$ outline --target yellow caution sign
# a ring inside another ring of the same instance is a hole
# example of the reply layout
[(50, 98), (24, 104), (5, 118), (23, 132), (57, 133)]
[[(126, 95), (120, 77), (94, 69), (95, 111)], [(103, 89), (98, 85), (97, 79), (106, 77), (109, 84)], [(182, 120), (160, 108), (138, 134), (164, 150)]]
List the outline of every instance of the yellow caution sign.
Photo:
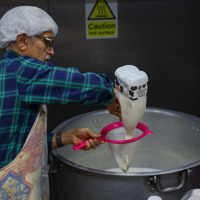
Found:
[(117, 2), (110, 2), (110, 3), (105, 0), (96, 0), (96, 2), (86, 4), (85, 8), (86, 12), (86, 38), (89, 39), (93, 39), (112, 38), (117, 38), (118, 36), (118, 31), (117, 12)]
[(110, 19), (115, 19), (115, 17), (112, 11), (109, 6), (105, 0), (98, 0), (95, 5), (88, 18), (88, 20), (95, 20)]

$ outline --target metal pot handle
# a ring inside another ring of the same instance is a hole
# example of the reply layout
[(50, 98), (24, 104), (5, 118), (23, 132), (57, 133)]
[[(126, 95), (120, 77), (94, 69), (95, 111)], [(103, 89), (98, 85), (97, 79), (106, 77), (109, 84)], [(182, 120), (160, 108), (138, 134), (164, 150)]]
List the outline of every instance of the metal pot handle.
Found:
[(180, 183), (176, 186), (174, 186), (166, 188), (161, 188), (160, 184), (160, 180), (158, 176), (151, 177), (148, 182), (149, 186), (153, 181), (153, 185), (156, 187), (152, 187), (151, 185), (151, 187), (152, 192), (155, 191), (156, 188), (158, 192), (165, 193), (172, 192), (176, 191), (180, 189), (184, 186), (186, 177), (187, 176), (188, 176), (190, 172), (191, 174), (191, 170), (188, 169), (187, 171), (182, 171), (180, 177)]

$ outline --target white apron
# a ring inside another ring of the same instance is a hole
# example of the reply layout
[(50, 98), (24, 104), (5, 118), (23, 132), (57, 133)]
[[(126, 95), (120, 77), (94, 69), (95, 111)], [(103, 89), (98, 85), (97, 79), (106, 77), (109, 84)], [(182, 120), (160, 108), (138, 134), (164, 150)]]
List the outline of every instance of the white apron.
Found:
[(0, 200), (49, 200), (49, 190), (48, 173), (47, 156), (48, 152), (47, 145), (47, 138), (46, 129), (47, 123), (46, 106), (41, 106), (38, 115), (30, 132), (22, 149), (15, 159), (10, 163), (6, 166), (0, 170)]

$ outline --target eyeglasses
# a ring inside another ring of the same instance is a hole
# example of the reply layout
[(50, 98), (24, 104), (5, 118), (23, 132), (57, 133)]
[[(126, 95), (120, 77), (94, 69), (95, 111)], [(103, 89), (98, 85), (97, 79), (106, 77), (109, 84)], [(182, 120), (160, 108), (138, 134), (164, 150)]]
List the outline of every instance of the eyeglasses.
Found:
[(47, 48), (52, 48), (53, 43), (53, 39), (48, 37), (45, 37), (40, 35), (36, 35), (36, 37), (43, 39)]

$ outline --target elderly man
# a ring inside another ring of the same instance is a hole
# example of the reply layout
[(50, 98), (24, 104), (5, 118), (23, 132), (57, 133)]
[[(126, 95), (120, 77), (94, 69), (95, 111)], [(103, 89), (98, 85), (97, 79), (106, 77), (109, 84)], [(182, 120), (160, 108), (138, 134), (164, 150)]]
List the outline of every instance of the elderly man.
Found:
[(46, 104), (65, 104), (72, 102), (82, 104), (101, 104), (106, 105), (110, 113), (120, 116), (119, 108), (119, 104), (114, 94), (112, 81), (105, 74), (86, 73), (82, 74), (75, 68), (64, 68), (58, 67), (48, 62), (49, 57), (54, 55), (54, 51), (52, 46), (54, 38), (58, 31), (58, 27), (52, 18), (44, 11), (36, 7), (28, 6), (20, 6), (10, 10), (4, 15), (0, 21), (0, 48), (5, 49), (5, 53), (0, 61), (0, 92), (1, 96), (0, 103), (1, 108), (0, 111), (0, 200), (8, 197), (24, 199), (48, 199), (48, 180), (47, 175), (48, 171), (47, 160), (47, 145), (50, 149), (69, 144), (77, 145), (81, 142), (91, 138), (86, 144), (85, 150), (92, 148), (94, 149), (102, 143), (96, 139), (101, 135), (93, 132), (87, 128), (78, 128), (55, 134), (48, 134), (48, 143), (46, 133)]

